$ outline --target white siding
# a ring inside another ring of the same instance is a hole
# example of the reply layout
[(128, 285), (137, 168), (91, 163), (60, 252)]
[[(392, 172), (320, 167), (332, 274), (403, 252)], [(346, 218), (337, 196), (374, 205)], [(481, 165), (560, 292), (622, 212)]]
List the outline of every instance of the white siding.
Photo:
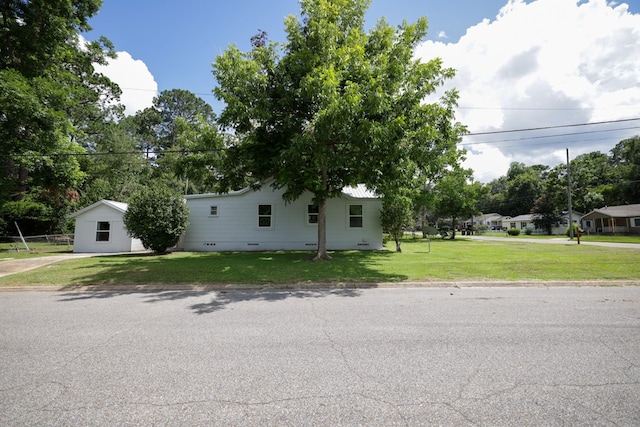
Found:
[[(74, 252), (83, 253), (102, 253), (125, 252), (144, 250), (141, 241), (128, 236), (123, 220), (123, 213), (111, 207), (104, 204), (97, 204), (96, 206), (81, 213), (75, 217)], [(98, 222), (109, 222), (109, 241), (96, 241), (96, 235)]]
[[(189, 210), (189, 225), (184, 236), (184, 249), (190, 251), (247, 251), (270, 250), (317, 250), (317, 225), (307, 223), (307, 206), (311, 204), (312, 196), (309, 192), (294, 202), (287, 204), (282, 200), (282, 190), (273, 190), (267, 186), (259, 191), (250, 191), (224, 195), (209, 195), (187, 196), (187, 203)], [(382, 248), (382, 229), (380, 223), (381, 200), (375, 199), (355, 199), (344, 197), (330, 200), (327, 204), (327, 245), (330, 250), (358, 249), (373, 250)], [(352, 228), (348, 227), (348, 204), (363, 204), (363, 228)], [(258, 227), (258, 207), (262, 204), (272, 204), (272, 226), (268, 228)], [(217, 206), (217, 215), (211, 216), (211, 206)]]

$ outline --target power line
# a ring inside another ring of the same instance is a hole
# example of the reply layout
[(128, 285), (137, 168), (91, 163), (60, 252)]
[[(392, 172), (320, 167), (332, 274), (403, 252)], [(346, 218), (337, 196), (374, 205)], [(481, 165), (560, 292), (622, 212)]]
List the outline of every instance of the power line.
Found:
[(506, 142), (519, 141), (558, 137), (590, 134), (610, 132), (636, 129), (640, 129), (640, 126), (631, 126), (633, 127), (628, 127), (612, 129), (597, 130), (580, 132), (566, 133), (524, 137), (504, 139), (499, 140), (483, 141), (470, 142), (461, 144), (464, 145), (495, 144), (493, 143)]
[(482, 132), (470, 133), (465, 134), (462, 136), (472, 136), (489, 135), (507, 133), (524, 132), (542, 130), (554, 129), (570, 127), (577, 127), (594, 125), (607, 124), (635, 121), (640, 120), (640, 118), (633, 118), (629, 119), (624, 119), (585, 123), (571, 124), (563, 125), (547, 126), (543, 127), (527, 128), (506, 130)]

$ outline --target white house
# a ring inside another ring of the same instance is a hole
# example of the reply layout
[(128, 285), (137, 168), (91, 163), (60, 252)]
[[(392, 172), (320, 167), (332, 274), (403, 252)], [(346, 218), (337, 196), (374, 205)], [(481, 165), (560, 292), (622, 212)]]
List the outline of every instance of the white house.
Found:
[(128, 237), (123, 218), (128, 206), (128, 204), (109, 200), (101, 200), (70, 215), (70, 219), (75, 219), (74, 252), (87, 253), (106, 253), (140, 251), (144, 249), (141, 240)]
[[(265, 183), (257, 192), (249, 188), (224, 194), (201, 194), (185, 196), (189, 212), (189, 224), (180, 245), (186, 251), (251, 251), (274, 250), (317, 250), (317, 231), (318, 209), (312, 202), (312, 193), (306, 193), (293, 202), (285, 203), (282, 197), (284, 189), (274, 189)], [(327, 250), (377, 250), (383, 247), (380, 213), (382, 206), (380, 198), (362, 185), (343, 189), (342, 197), (327, 200)]]
[[(547, 229), (536, 227), (534, 220), (538, 218), (539, 214), (527, 214), (514, 217), (506, 217), (501, 224), (505, 227), (519, 229), (523, 231), (529, 229), (533, 232), (538, 234), (541, 233), (547, 233)], [(561, 235), (565, 233), (568, 227), (569, 222), (568, 219), (568, 213), (563, 213), (561, 216), (561, 221), (552, 226), (551, 234), (556, 235)], [(573, 221), (579, 223), (582, 213), (574, 211), (572, 214)]]

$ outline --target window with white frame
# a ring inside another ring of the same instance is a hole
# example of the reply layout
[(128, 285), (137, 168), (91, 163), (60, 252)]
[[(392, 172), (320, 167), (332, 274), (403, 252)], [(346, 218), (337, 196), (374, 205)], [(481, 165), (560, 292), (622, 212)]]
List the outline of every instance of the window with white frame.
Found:
[(268, 204), (259, 204), (258, 207), (258, 228), (272, 228), (272, 222), (273, 210), (272, 205)]
[(317, 224), (318, 222), (319, 210), (318, 205), (313, 204), (309, 204), (308, 206), (307, 204), (307, 223), (310, 224)]
[(96, 236), (96, 241), (99, 242), (109, 242), (110, 240), (110, 223), (106, 221), (98, 221), (97, 223)]
[(632, 218), (631, 222), (633, 227), (640, 227), (640, 218)]
[(209, 216), (218, 216), (218, 206), (214, 205), (213, 205), (211, 206), (210, 207), (210, 211)]
[(363, 205), (349, 205), (349, 228), (363, 228)]

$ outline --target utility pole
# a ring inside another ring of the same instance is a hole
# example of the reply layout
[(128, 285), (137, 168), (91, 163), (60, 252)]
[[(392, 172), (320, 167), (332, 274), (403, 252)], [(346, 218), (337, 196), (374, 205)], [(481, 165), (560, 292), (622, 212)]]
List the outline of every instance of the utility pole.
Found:
[(572, 241), (574, 234), (574, 230), (572, 222), (572, 209), (571, 186), (570, 169), (569, 154), (569, 150), (567, 147), (566, 151), (567, 165), (567, 176), (568, 198), (568, 212), (569, 232), (569, 236)]

